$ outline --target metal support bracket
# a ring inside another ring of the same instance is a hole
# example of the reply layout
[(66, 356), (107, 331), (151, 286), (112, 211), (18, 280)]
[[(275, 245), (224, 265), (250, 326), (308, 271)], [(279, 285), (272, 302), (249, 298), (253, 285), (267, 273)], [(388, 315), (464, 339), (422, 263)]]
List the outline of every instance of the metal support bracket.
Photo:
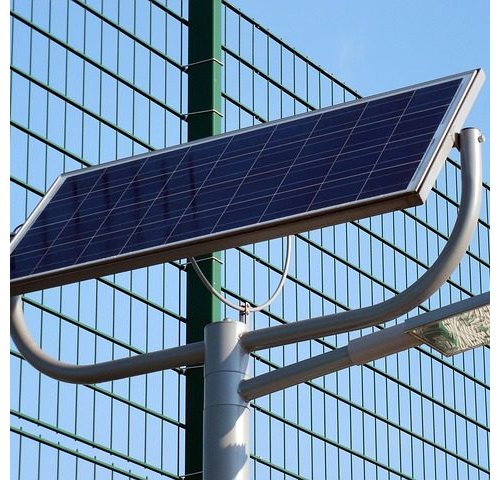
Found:
[(356, 365), (362, 365), (381, 358), (421, 345), (423, 341), (409, 333), (413, 328), (476, 308), (490, 304), (490, 293), (487, 292), (411, 318), (402, 323), (351, 340), (347, 345), (328, 352), (275, 370), (271, 372), (240, 382), (239, 394), (246, 400), (250, 401), (267, 394), (346, 368)]
[(90, 365), (73, 365), (58, 360), (50, 356), (41, 349), (32, 337), (26, 323), (22, 306), (22, 297), (15, 296), (10, 299), (10, 326), (11, 336), (19, 351), (30, 364), (43, 373), (55, 379), (71, 383), (86, 384), (103, 382), (185, 366), (193, 366), (203, 364), (205, 356), (204, 342), (197, 342), (178, 347), (168, 349)]
[[(481, 201), (481, 144), (484, 139), (478, 129), (463, 129), (460, 134), (460, 149), (462, 164), (462, 195), (455, 225), (448, 241), (434, 264), (415, 283), (399, 294), (384, 302), (360, 309), (249, 332), (245, 323), (229, 321), (215, 322), (205, 326), (205, 340), (174, 348), (92, 365), (70, 365), (55, 359), (43, 352), (30, 335), (24, 318), (21, 296), (11, 297), (11, 335), (20, 352), (35, 368), (56, 379), (74, 383), (91, 383), (107, 381), (171, 368), (204, 364), (205, 387), (203, 457), (203, 479), (208, 480), (247, 480), (249, 476), (250, 444), (249, 433), (250, 415), (248, 402), (254, 398), (328, 373), (418, 345), (420, 340), (406, 333), (408, 325), (400, 324), (354, 340), (351, 344), (295, 364), (249, 379), (249, 360), (251, 351), (373, 326), (399, 316), (418, 306), (429, 297), (447, 280), (461, 260), (466, 251), (478, 220)], [(236, 306), (245, 315), (269, 304), (281, 288), (286, 278), (291, 248), (289, 239), (286, 266), (280, 283), (273, 297), (261, 307)], [(200, 267), (193, 261), (194, 270)], [(217, 292), (211, 287), (212, 294)]]
[(213, 58), (209, 58), (195, 62), (190, 63), (182, 66), (182, 71), (184, 72), (188, 72), (190, 68), (210, 62), (214, 62), (218, 63), (221, 67), (224, 67), (224, 65), (219, 59), (212, 57)]
[(331, 335), (374, 326), (398, 317), (417, 307), (439, 289), (450, 276), (459, 264), (469, 245), (479, 217), (482, 193), (482, 156), (481, 143), (485, 140), (479, 130), (474, 128), (464, 128), (460, 134), (460, 149), (462, 169), (461, 181), (462, 187), (460, 206), (453, 230), (446, 244), (437, 259), (417, 281), (403, 291), (386, 301), (367, 307), (282, 325), (251, 331), (243, 336), (242, 341), (248, 351), (253, 351)]
[[(462, 193), (460, 207), (455, 225), (448, 241), (435, 263), (415, 283), (399, 294), (384, 302), (365, 308), (244, 333), (240, 341), (248, 352), (260, 349), (367, 327), (392, 319), (413, 309), (435, 292), (447, 279), (455, 269), (465, 253), (478, 220), (481, 200), (481, 174), (482, 170), (481, 145), (484, 139), (479, 130), (470, 128), (461, 130), (460, 139), (462, 166)], [(52, 358), (42, 351), (31, 336), (24, 319), (21, 296), (11, 297), (11, 335), (17, 347), (27, 360), (36, 368), (54, 378), (74, 383), (93, 383), (107, 381), (176, 367), (197, 365), (204, 361), (204, 342), (197, 342), (179, 347), (93, 365), (70, 365)], [(289, 239), (288, 243), (287, 264), (281, 281), (273, 296), (263, 305), (268, 305), (279, 291), (286, 277), (291, 249)], [(248, 313), (264, 307), (242, 307), (238, 305), (235, 309)]]
[(205, 109), (207, 110), (202, 110), (193, 112), (189, 112), (182, 115), (182, 119), (184, 120), (188, 120), (189, 116), (197, 115), (201, 114), (214, 113), (220, 117), (224, 119), (224, 115), (222, 113), (215, 109)]
[[(478, 129), (463, 129), (461, 133), (462, 189), (461, 203), (454, 228), (448, 242), (435, 262), (423, 276), (401, 293), (384, 302), (365, 308), (250, 332), (243, 335), (240, 341), (250, 352), (266, 347), (281, 345), (301, 340), (316, 338), (327, 335), (369, 327), (394, 318), (413, 309), (435, 292), (447, 279), (458, 265), (466, 251), (479, 217), (481, 198), (482, 161), (480, 145), (484, 140)], [(419, 320), (414, 320), (357, 339), (346, 346), (241, 382), (239, 392), (248, 401), (258, 397), (356, 364), (360, 364), (419, 345), (422, 341), (406, 333), (410, 325), (417, 324)], [(455, 307), (445, 308), (443, 312), (447, 313)]]
[[(225, 264), (224, 263), (221, 259), (213, 255), (211, 255), (201, 258), (199, 257), (195, 260), (198, 265), (204, 262), (209, 261), (213, 261), (217, 262), (221, 265)], [(181, 264), (182, 270), (186, 270), (189, 265), (192, 265), (192, 262), (189, 258), (185, 263)]]

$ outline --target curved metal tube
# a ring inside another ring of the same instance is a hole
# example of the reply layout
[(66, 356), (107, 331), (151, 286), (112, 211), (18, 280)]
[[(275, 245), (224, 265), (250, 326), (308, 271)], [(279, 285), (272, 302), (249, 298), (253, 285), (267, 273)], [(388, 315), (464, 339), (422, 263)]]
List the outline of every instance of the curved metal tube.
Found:
[(448, 241), (436, 261), (418, 280), (405, 290), (388, 300), (375, 305), (358, 309), (253, 331), (244, 334), (241, 339), (242, 343), (248, 351), (252, 351), (330, 335), (373, 326), (395, 318), (418, 306), (440, 288), (457, 267), (466, 251), (478, 220), (481, 202), (482, 168), (481, 143), (483, 139), (479, 130), (474, 128), (462, 129), (459, 136), (462, 168), (461, 182), (462, 188), (460, 207), (454, 227)]
[(425, 342), (407, 332), (420, 325), (428, 325), (437, 321), (455, 316), (474, 309), (485, 308), (490, 302), (490, 292), (481, 294), (411, 318), (402, 323), (351, 340), (347, 345), (330, 351), (271, 371), (240, 382), (239, 393), (248, 402), (254, 399), (333, 372), (356, 365), (361, 365), (417, 346)]
[(22, 306), (22, 300), (20, 296), (13, 296), (11, 300), (10, 326), (12, 339), (23, 356), (31, 365), (43, 373), (51, 377), (65, 382), (82, 384), (103, 382), (189, 365), (197, 365), (204, 362), (204, 342), (197, 342), (182, 346), (168, 349), (100, 363), (91, 365), (75, 365), (62, 362), (50, 356), (41, 349), (31, 336), (25, 321)]
[[(479, 143), (482, 139), (478, 129), (464, 129), (460, 134), (462, 165), (462, 189), (461, 204), (454, 228), (447, 243), (436, 261), (421, 278), (403, 292), (384, 302), (360, 309), (274, 327), (248, 332), (241, 337), (242, 344), (249, 352), (255, 350), (372, 326), (396, 317), (416, 307), (436, 291), (452, 273), (465, 253), (476, 225), (479, 214), (481, 199), (481, 151)], [(32, 338), (24, 319), (21, 297), (11, 297), (11, 335), (20, 352), (35, 368), (56, 379), (74, 383), (94, 383), (108, 381), (181, 366), (201, 364), (204, 360), (204, 342), (198, 342), (179, 347), (101, 363), (93, 365), (71, 365), (55, 359), (44, 353)]]

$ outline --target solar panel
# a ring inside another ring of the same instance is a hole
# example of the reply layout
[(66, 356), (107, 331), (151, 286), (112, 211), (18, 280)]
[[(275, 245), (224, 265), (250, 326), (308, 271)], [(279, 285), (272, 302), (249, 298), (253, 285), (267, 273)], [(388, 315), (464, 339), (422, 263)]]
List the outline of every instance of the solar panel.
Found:
[(316, 111), (223, 135), (62, 175), (55, 183), (11, 244), (11, 291), (15, 294), (199, 254), (416, 205), (423, 202), (436, 177), (482, 81), (481, 70), (471, 72)]

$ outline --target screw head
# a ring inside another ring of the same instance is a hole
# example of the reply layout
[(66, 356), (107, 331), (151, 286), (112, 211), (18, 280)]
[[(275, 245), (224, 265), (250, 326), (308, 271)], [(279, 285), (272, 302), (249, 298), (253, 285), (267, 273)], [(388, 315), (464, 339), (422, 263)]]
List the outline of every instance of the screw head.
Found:
[(478, 142), (480, 143), (484, 143), (486, 140), (485, 136), (482, 134), (480, 134), (478, 138)]

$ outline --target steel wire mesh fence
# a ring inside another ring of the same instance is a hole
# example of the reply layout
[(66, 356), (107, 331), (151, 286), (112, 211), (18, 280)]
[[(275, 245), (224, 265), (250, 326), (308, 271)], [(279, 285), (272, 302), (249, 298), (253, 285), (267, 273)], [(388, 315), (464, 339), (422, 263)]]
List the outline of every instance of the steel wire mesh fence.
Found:
[[(11, 229), (22, 223), (59, 174), (186, 141), (188, 17), (186, 1), (11, 0)], [(478, 349), (447, 359), (425, 346), (359, 367), (353, 367), (254, 401), (252, 473), (254, 479), (415, 478), (489, 478), (489, 348)], [(42, 375), (25, 362), (11, 344), (11, 479), (67, 479), (184, 478), (184, 370), (174, 370), (96, 385), (70, 386)], [(430, 266), (447, 240), (456, 217), (460, 191), (460, 165), (450, 158), (424, 206), (295, 235), (292, 266), (281, 298), (251, 319), (254, 329), (373, 304), (402, 291)], [(25, 313), (35, 338), (47, 352), (68, 362), (91, 363), (179, 345), (185, 342), (186, 276), (182, 260), (25, 295)], [(358, 94), (238, 10), (223, 1), (223, 127), (227, 131), (358, 98)], [(281, 275), (286, 241), (278, 239), (223, 252), (223, 292), (231, 299), (259, 304), (272, 292)], [(469, 251), (449, 281), (412, 315), (489, 290), (489, 186), (484, 184), (481, 217)], [(375, 330), (367, 330), (261, 351), (252, 358), (256, 374), (347, 344), (348, 339)], [(226, 309), (225, 316), (236, 318), (236, 312)]]

